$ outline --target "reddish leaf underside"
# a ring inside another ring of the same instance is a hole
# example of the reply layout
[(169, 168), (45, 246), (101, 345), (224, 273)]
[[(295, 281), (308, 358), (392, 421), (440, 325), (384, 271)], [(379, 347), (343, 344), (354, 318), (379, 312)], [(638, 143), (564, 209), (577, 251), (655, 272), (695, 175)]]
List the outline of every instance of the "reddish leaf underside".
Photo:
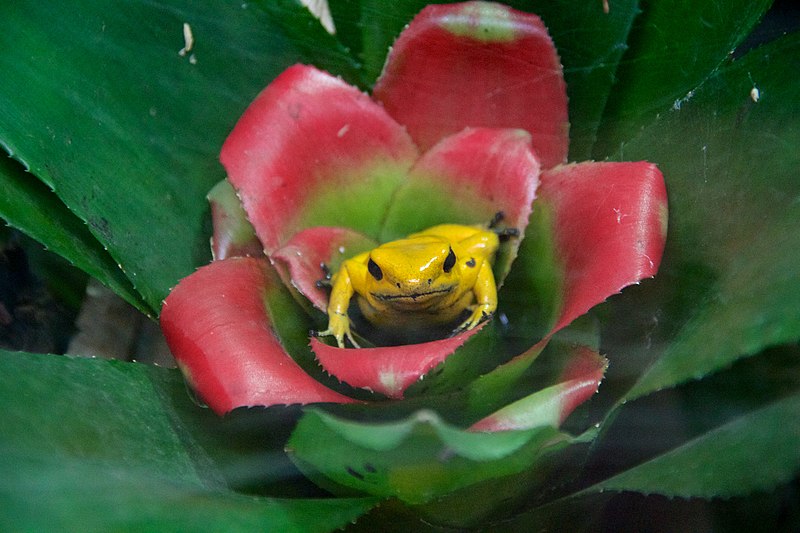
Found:
[(300, 230), (314, 226), (346, 226), (376, 238), (392, 193), (417, 157), (417, 150), (404, 128), (395, 122), (381, 107), (360, 91), (337, 78), (309, 66), (295, 65), (282, 73), (260, 94), (244, 113), (223, 146), (221, 160), (267, 253), (273, 252)]
[(288, 355), (271, 329), (266, 300), (270, 291), (275, 289), (280, 281), (273, 275), (266, 259), (232, 258), (210, 263), (181, 281), (165, 300), (160, 319), (167, 343), (190, 384), (217, 414), (223, 414), (238, 407), (247, 406), (327, 402), (346, 403), (354, 401), (329, 389), (308, 375)]
[(539, 192), (540, 202), (544, 202), (554, 212), (553, 225), (557, 254), (562, 263), (564, 275), (562, 306), (551, 334), (560, 329), (625, 287), (655, 275), (660, 263), (666, 239), (667, 223), (667, 197), (663, 176), (655, 165), (647, 162), (625, 163), (596, 163), (592, 162), (559, 166), (543, 172)]
[(328, 302), (328, 291), (317, 286), (317, 282), (324, 277), (321, 265), (326, 265), (330, 272), (335, 273), (344, 259), (376, 247), (377, 242), (359, 233), (346, 228), (330, 227), (314, 227), (302, 231), (293, 236), (286, 244), (270, 256), (286, 285), (293, 286), (319, 310), (326, 311)]
[(390, 51), (384, 71), (376, 83), (373, 95), (398, 122), (405, 125), (421, 150), (426, 151), (442, 138), (468, 127), (521, 128), (532, 133), (534, 147), (545, 169), (565, 162), (569, 144), (566, 88), (559, 58), (546, 28), (537, 16), (520, 12), (498, 4), (478, 2), (464, 4), (432, 5), (422, 10), (401, 34)]
[(353, 387), (366, 389), (383, 394), (389, 398), (400, 399), (407, 388), (425, 374), (443, 361), (484, 326), (480, 326), (449, 338), (423, 343), (399, 346), (355, 349), (332, 347), (313, 337), (311, 345), (320, 364), (327, 372)]
[[(501, 210), (505, 216), (501, 226), (516, 228), (523, 234), (526, 227), (539, 182), (540, 165), (530, 146), (530, 135), (524, 130), (512, 129), (468, 128), (444, 139), (423, 155), (410, 171), (408, 179), (398, 190), (387, 215), (383, 239), (388, 240), (398, 238), (428, 226), (443, 223), (486, 224)], [(499, 281), (505, 276), (519, 246), (520, 238), (513, 238), (504, 246), (495, 268)]]
[(570, 355), (570, 359), (556, 384), (510, 404), (475, 423), (469, 429), (473, 431), (498, 431), (528, 429), (547, 425), (557, 427), (581, 404), (590, 398), (597, 390), (607, 367), (607, 360), (587, 347), (576, 346)]

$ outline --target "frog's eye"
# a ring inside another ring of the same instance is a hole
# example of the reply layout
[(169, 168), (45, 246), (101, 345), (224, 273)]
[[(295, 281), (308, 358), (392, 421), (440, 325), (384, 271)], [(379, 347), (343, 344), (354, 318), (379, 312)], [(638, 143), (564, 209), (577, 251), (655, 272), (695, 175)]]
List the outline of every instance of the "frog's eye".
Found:
[(379, 281), (383, 278), (383, 274), (381, 268), (370, 258), (367, 264), (367, 268), (369, 272), (375, 279)]
[(443, 264), (443, 271), (446, 273), (450, 272), (456, 263), (456, 256), (451, 248), (448, 255), (445, 260)]

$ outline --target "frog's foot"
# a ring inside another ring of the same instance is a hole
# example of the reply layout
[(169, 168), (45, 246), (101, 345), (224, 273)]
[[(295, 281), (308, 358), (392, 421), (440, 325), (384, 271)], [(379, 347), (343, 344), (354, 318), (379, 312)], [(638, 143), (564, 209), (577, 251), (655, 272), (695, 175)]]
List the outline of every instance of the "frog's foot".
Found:
[(490, 304), (483, 304), (481, 305), (473, 305), (468, 308), (471, 312), (469, 317), (456, 328), (453, 332), (454, 334), (473, 329), (475, 327), (484, 320), (488, 319), (493, 315), (494, 309)]
[(499, 236), (500, 241), (505, 241), (513, 237), (517, 237), (521, 234), (518, 228), (499, 228), (498, 225), (505, 217), (504, 211), (498, 211), (489, 223), (487, 227)]
[(498, 236), (500, 241), (502, 242), (506, 241), (511, 238), (519, 237), (520, 233), (519, 228), (503, 228), (501, 229), (495, 229), (494, 231)]
[(354, 339), (350, 330), (350, 322), (348, 316), (338, 313), (329, 315), (329, 325), (327, 329), (323, 331), (317, 332), (317, 336), (331, 336), (335, 337), (337, 344), (339, 348), (345, 348), (345, 338), (349, 341), (354, 348), (360, 348), (359, 344)]

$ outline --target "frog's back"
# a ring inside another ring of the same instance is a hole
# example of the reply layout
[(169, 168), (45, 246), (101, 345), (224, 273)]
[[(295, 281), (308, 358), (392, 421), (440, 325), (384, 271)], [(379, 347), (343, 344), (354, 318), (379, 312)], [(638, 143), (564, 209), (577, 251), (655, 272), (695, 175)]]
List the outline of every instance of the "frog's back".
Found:
[(450, 242), (459, 244), (469, 252), (473, 251), (482, 254), (489, 262), (493, 261), (493, 256), (499, 247), (499, 239), (497, 233), (481, 225), (441, 224), (426, 229), (417, 233), (410, 235), (409, 238), (420, 236), (434, 236), (444, 238)]

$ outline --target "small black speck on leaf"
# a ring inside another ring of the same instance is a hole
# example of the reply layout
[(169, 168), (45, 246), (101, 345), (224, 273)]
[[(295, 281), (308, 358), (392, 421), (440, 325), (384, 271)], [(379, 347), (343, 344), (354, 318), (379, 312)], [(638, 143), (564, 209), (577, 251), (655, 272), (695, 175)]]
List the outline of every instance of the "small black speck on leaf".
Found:
[(360, 480), (363, 480), (364, 478), (363, 474), (360, 473), (351, 467), (347, 467), (346, 469), (347, 473), (356, 478)]

